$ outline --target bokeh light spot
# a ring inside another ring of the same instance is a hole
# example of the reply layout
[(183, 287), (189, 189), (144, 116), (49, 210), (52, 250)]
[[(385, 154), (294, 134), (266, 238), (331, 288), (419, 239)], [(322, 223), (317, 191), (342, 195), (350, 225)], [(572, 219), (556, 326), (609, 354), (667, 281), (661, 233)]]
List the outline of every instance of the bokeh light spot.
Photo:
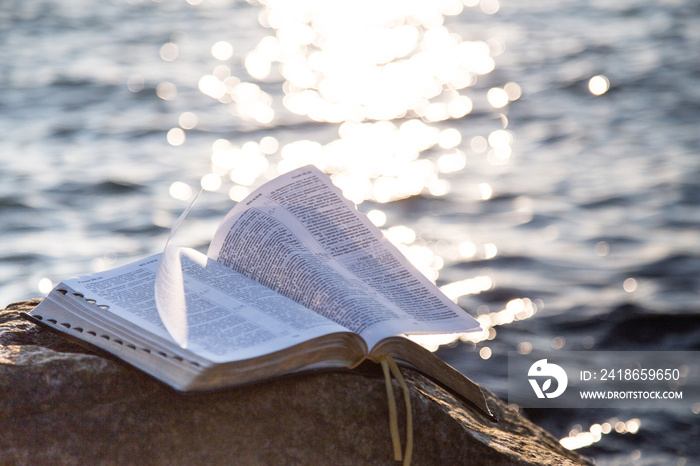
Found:
[(192, 195), (192, 189), (189, 185), (185, 183), (180, 181), (176, 181), (170, 185), (169, 193), (172, 198), (185, 201), (189, 199)]
[(232, 45), (228, 42), (224, 41), (219, 41), (214, 44), (211, 49), (211, 53), (214, 58), (220, 61), (225, 61), (230, 59), (233, 55), (234, 49)]
[(162, 82), (157, 85), (156, 89), (156, 93), (158, 97), (164, 100), (169, 101), (174, 99), (177, 95), (177, 90), (176, 86), (172, 83), (168, 82)]
[(178, 119), (178, 122), (181, 128), (188, 130), (194, 129), (198, 123), (198, 117), (194, 113), (190, 112), (183, 112)]
[(160, 57), (165, 61), (171, 62), (177, 59), (179, 53), (179, 49), (177, 45), (171, 42), (168, 42), (161, 47), (160, 52)]
[(605, 93), (609, 90), (610, 84), (608, 78), (602, 75), (598, 75), (593, 77), (589, 81), (588, 86), (591, 93), (595, 95), (601, 95)]
[(185, 143), (186, 137), (185, 132), (180, 128), (173, 128), (168, 131), (166, 138), (168, 143), (173, 146), (180, 146)]
[(201, 179), (200, 183), (203, 189), (207, 191), (214, 191), (218, 190), (221, 186), (222, 182), (220, 177), (212, 173), (204, 175)]
[(487, 93), (487, 99), (490, 105), (495, 108), (501, 108), (506, 106), (510, 101), (508, 93), (504, 89), (500, 88), (491, 88)]
[(386, 214), (380, 210), (374, 209), (367, 212), (367, 216), (372, 223), (376, 226), (380, 227), (384, 225), (387, 221)]
[(144, 89), (145, 82), (143, 76), (136, 74), (129, 77), (127, 81), (127, 87), (131, 92), (135, 93), (139, 92)]
[(487, 360), (492, 356), (492, 350), (488, 347), (482, 347), (479, 351), (479, 355), (482, 359)]
[(38, 289), (40, 293), (45, 294), (49, 293), (52, 289), (53, 285), (52, 281), (48, 278), (44, 277), (39, 280), (38, 285)]

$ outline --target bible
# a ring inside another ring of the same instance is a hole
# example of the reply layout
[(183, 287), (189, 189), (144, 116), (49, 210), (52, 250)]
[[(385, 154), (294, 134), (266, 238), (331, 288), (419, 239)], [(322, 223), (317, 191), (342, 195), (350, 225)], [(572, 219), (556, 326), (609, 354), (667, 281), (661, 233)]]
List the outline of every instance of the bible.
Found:
[(464, 332), (478, 329), (478, 323), (421, 274), (341, 192), (324, 173), (309, 165), (270, 180), (232, 208), (217, 228), (206, 255), (193, 249), (176, 247), (171, 240), (186, 211), (176, 224), (163, 252), (111, 270), (61, 281), (26, 318), (113, 355), (181, 392), (217, 390), (310, 371), (352, 369), (368, 360), (376, 362), (389, 355), (398, 365), (416, 369), (472, 404), (488, 417), (492, 417), (478, 385), (405, 336), (413, 334)]

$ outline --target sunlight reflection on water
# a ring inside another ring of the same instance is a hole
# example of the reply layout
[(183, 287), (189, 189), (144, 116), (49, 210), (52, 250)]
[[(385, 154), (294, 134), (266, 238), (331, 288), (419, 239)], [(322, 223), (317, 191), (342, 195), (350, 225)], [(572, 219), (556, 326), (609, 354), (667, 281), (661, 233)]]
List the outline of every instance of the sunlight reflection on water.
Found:
[[(275, 32), (263, 38), (244, 56), (243, 63), (251, 79), (231, 75), (231, 68), (224, 63), (232, 58), (233, 45), (221, 40), (212, 46), (212, 56), (223, 63), (201, 77), (198, 86), (201, 92), (227, 105), (232, 114), (263, 126), (279, 122), (272, 96), (260, 85), (281, 83), (282, 110), (306, 117), (314, 121), (338, 125), (338, 139), (326, 144), (303, 140), (290, 142), (281, 147), (278, 160), (261, 161), (259, 152), (241, 147), (215, 145), (212, 156), (213, 174), (223, 177), (228, 175), (235, 184), (249, 186), (311, 162), (330, 174), (347, 197), (359, 204), (365, 200), (388, 202), (424, 193), (441, 197), (450, 191), (449, 183), (439, 176), (443, 173), (453, 173), (464, 169), (466, 156), (460, 148), (462, 136), (458, 129), (434, 123), (460, 119), (472, 111), (474, 103), (466, 91), (476, 83), (478, 76), (490, 73), (495, 67), (493, 56), (501, 52), (502, 46), (492, 50), (487, 41), (466, 41), (444, 26), (445, 17), (461, 13), (465, 5), (475, 7), (478, 3), (453, 0), (436, 2), (316, 2), (298, 0), (286, 2), (262, 1), (259, 23)], [(489, 160), (495, 164), (509, 163), (513, 136), (506, 130), (497, 130), (482, 139), (471, 140), (471, 146), (484, 152), (490, 147)], [(520, 88), (515, 82), (487, 91), (487, 100), (493, 108), (501, 108), (520, 97)], [(196, 127), (196, 116), (192, 115), (169, 132), (168, 141), (174, 145), (184, 144), (186, 130)], [(177, 46), (167, 42), (161, 49), (161, 57), (168, 62), (177, 59)], [(164, 82), (162, 98), (169, 98), (175, 91)], [(498, 8), (496, 3), (483, 10), (493, 14)], [(427, 153), (445, 151), (437, 157), (426, 157)], [(237, 201), (243, 191), (232, 190)]]
[[(514, 137), (508, 126), (505, 107), (522, 96), (521, 86), (514, 82), (478, 91), (474, 87), (480, 77), (492, 72), (496, 65), (494, 58), (504, 52), (505, 44), (499, 37), (468, 41), (449, 29), (445, 18), (461, 14), (465, 8), (479, 7), (484, 14), (495, 14), (500, 7), (497, 1), (402, 1), (325, 2), (305, 0), (286, 1), (260, 0), (258, 23), (271, 32), (246, 52), (238, 52), (247, 75), (234, 76), (234, 51), (238, 46), (222, 39), (213, 43), (210, 52), (217, 64), (198, 79), (199, 92), (222, 103), (230, 114), (264, 130), (291, 121), (308, 121), (334, 128), (338, 137), (329, 142), (301, 139), (281, 142), (271, 135), (248, 141), (218, 139), (212, 143), (210, 172), (200, 178), (203, 190), (227, 192), (232, 201), (240, 201), (262, 182), (309, 163), (326, 172), (347, 198), (359, 205), (366, 201), (384, 204), (414, 196), (443, 197), (453, 190), (448, 176), (465, 170), (470, 152), (484, 154), (489, 163), (496, 166), (510, 164)], [(435, 283), (446, 260), (418, 237), (414, 230), (404, 225), (387, 225), (387, 214), (378, 207), (371, 210), (371, 219), (416, 267)], [(483, 331), (477, 334), (418, 337), (417, 341), (431, 349), (458, 339), (475, 343), (495, 337), (495, 326), (530, 317), (536, 310), (530, 299), (524, 298), (510, 301), (504, 310), (479, 316)], [(503, 128), (466, 139), (458, 122), (474, 110), (479, 101), (479, 111), (499, 115)], [(490, 276), (475, 276), (441, 286), (451, 299), (492, 289), (495, 284)], [(192, 112), (184, 112), (166, 137), (173, 147), (187, 143), (187, 132), (198, 127), (198, 117)], [(490, 260), (498, 255), (496, 244), (484, 243), (479, 251), (473, 243), (454, 244), (461, 260)], [(185, 201), (197, 190), (180, 181), (171, 184), (170, 196)], [(180, 52), (176, 43), (163, 43), (159, 55), (165, 62), (177, 61)], [(491, 200), (494, 191), (488, 183), (480, 183), (474, 202)], [(176, 86), (166, 82), (159, 85), (158, 95), (165, 100), (176, 98)]]
[(622, 421), (617, 418), (613, 418), (607, 420), (601, 424), (597, 423), (590, 426), (588, 431), (583, 430), (580, 424), (574, 426), (570, 431), (568, 436), (560, 440), (561, 445), (568, 449), (573, 450), (589, 446), (601, 440), (602, 436), (614, 432), (618, 434), (637, 434), (641, 425), (641, 421), (636, 418), (631, 419), (627, 421)]

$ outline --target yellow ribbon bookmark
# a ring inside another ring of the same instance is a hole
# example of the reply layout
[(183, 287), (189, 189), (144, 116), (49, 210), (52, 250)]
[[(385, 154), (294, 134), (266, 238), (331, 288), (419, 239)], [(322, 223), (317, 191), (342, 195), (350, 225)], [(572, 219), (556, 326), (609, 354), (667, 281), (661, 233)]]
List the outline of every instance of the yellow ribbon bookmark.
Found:
[(398, 429), (398, 420), (396, 402), (391, 379), (392, 374), (397, 380), (402, 388), (406, 407), (406, 444), (405, 451), (403, 455), (403, 465), (407, 466), (411, 463), (413, 444), (413, 429), (412, 412), (410, 398), (410, 392), (397, 364), (390, 355), (383, 355), (379, 359), (384, 374), (389, 408), (390, 426), (395, 460), (402, 461), (401, 444)]

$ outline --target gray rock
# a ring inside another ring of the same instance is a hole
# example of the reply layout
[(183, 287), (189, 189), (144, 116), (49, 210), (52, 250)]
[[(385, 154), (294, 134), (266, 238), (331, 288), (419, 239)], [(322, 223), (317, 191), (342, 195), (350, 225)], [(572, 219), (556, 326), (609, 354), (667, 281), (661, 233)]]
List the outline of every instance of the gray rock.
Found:
[[(0, 315), (0, 463), (7, 464), (289, 464), (393, 464), (384, 378), (371, 372), (330, 372), (290, 377), (216, 393), (182, 395), (112, 357), (97, 354), (20, 318), (19, 312), (33, 309), (38, 300), (10, 304)], [(490, 406), (500, 421), (496, 424), (421, 375), (404, 369), (403, 373), (410, 388), (414, 422), (413, 465), (445, 465), (567, 465), (592, 464), (587, 459), (562, 447), (554, 438), (484, 389)], [(403, 406), (400, 389), (396, 384), (399, 406)], [(403, 430), (403, 412), (399, 418)]]

